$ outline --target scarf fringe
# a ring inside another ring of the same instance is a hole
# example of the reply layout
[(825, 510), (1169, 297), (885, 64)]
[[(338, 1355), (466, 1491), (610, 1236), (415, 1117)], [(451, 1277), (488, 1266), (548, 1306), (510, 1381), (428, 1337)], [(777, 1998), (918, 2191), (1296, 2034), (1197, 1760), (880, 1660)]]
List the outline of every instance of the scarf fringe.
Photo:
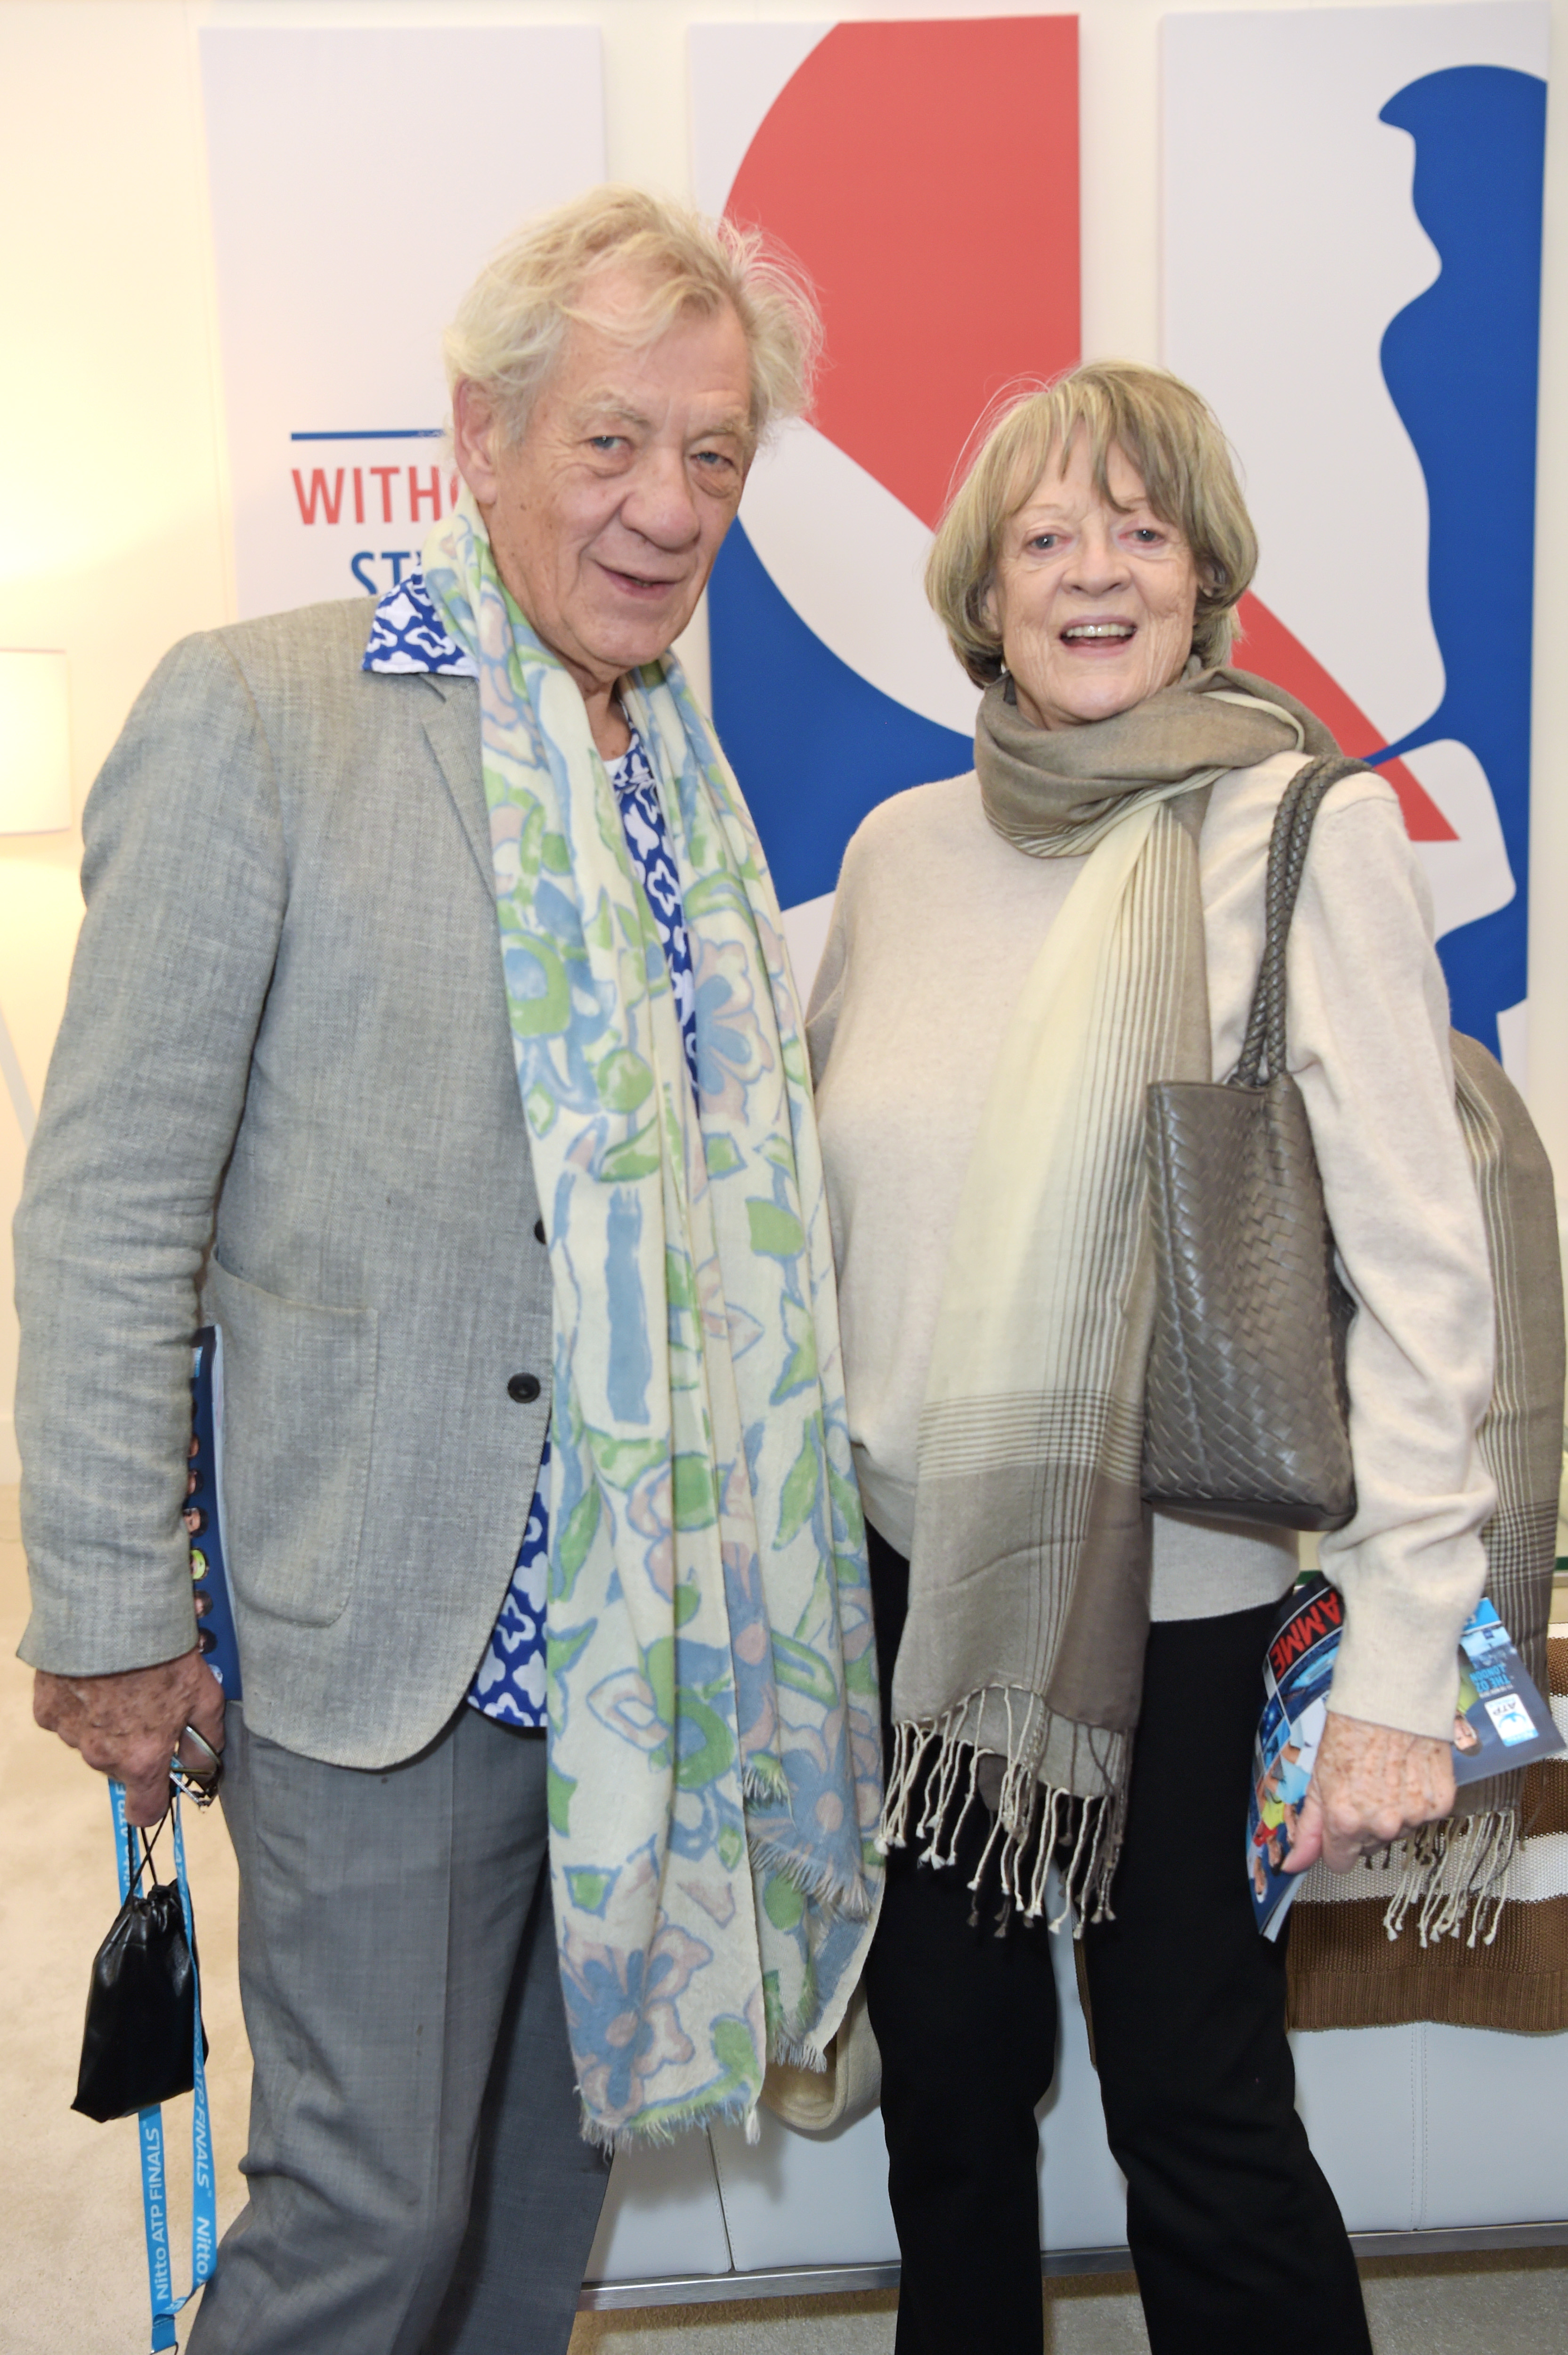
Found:
[(1414, 1909), (1423, 1950), (1447, 1936), (1462, 1937), (1468, 1921), (1467, 1947), (1488, 1946), (1495, 1941), (1508, 1894), (1506, 1881), (1520, 1847), (1518, 1810), (1512, 1806), (1428, 1826), (1391, 1846), (1379, 1860), (1400, 1877), (1382, 1920), (1389, 1941), (1397, 1940)]
[[(1015, 1913), (1029, 1925), (1043, 1918), (1053, 1934), (1072, 1916), (1075, 1940), (1087, 1923), (1115, 1919), (1109, 1895), (1125, 1830), (1125, 1783), (1088, 1798), (1040, 1780), (1032, 1761), (1042, 1746), (1046, 1705), (1030, 1695), (1019, 1730), (1008, 1693), (1007, 1753), (980, 1749), (962, 1737), (973, 1695), (934, 1721), (896, 1724), (877, 1847), (881, 1853), (923, 1842), (918, 1860), (940, 1870), (957, 1864), (958, 1841), (976, 1803), (989, 1808), (979, 1782), (982, 1759), (997, 1758), (1003, 1765), (1000, 1793), (978, 1865), (966, 1885), (976, 1899), (975, 1921), (987, 1875), (995, 1862), (1002, 1900), (996, 1934), (1003, 1934)], [(1048, 1918), (1046, 1898), (1052, 1859), (1060, 1862), (1062, 1888), (1061, 1908)], [(1072, 1840), (1070, 1856), (1059, 1852)]]
[(753, 1868), (779, 1874), (808, 1902), (823, 1904), (848, 1921), (869, 1920), (874, 1902), (861, 1878), (827, 1862), (810, 1861), (766, 1832), (752, 1830), (748, 1823), (748, 1856)]
[[(708, 2104), (698, 2098), (674, 2111), (615, 2126), (606, 2126), (581, 2113), (581, 2137), (611, 2158), (623, 2146), (630, 2149), (657, 2147), (673, 2144), (680, 2134), (717, 2123), (740, 2124), (749, 2146), (759, 2142), (761, 2129), (758, 2102), (742, 2088), (719, 2103)], [(826, 2075), (830, 2063), (826, 2051), (797, 2024), (775, 2027), (768, 2038), (767, 2061)]]
[(797, 2030), (778, 2029), (770, 2040), (769, 2062), (825, 2074), (829, 2065), (826, 2052), (806, 2035)]
[(781, 1762), (775, 1758), (759, 1758), (746, 1760), (741, 1769), (741, 1783), (742, 1796), (746, 1801), (760, 1804), (788, 1805), (791, 1795), (788, 1775)]
[(681, 2134), (723, 2122), (741, 2125), (748, 2145), (757, 2144), (761, 2130), (757, 2097), (744, 2088), (720, 2101), (709, 2103), (699, 2097), (667, 2113), (645, 2115), (615, 2126), (593, 2118), (583, 2108), (581, 2113), (580, 2137), (612, 2160), (623, 2147), (633, 2151), (671, 2146)]

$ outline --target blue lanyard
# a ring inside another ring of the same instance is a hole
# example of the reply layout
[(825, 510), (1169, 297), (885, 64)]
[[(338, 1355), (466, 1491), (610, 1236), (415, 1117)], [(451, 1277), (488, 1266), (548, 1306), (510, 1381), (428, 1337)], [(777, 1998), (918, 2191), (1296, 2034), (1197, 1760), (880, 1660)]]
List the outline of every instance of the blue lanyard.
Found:
[[(180, 2297), (174, 2297), (161, 2105), (143, 2109), (138, 2116), (146, 2247), (152, 2311), (151, 2355), (177, 2348), (174, 2317), (215, 2272), (218, 2243), (215, 2177), (204, 2062), (199, 1984), (196, 1975), (196, 1952), (178, 1796), (171, 1796), (176, 1872), (192, 1965), (195, 2002), (194, 2057), (192, 2269), (192, 2287)], [(123, 1785), (112, 1781), (109, 1785), (115, 1835), (122, 1903), (130, 1895), (131, 1875)]]

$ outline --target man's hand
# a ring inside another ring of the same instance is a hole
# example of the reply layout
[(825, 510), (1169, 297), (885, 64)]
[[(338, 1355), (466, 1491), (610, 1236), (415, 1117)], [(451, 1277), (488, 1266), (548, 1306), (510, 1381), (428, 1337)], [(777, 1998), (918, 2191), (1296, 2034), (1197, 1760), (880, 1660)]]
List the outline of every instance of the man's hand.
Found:
[[(35, 1721), (78, 1751), (88, 1764), (125, 1785), (127, 1818), (133, 1825), (152, 1826), (159, 1821), (168, 1806), (170, 1764), (188, 1723), (217, 1751), (223, 1747), (224, 1691), (198, 1649), (195, 1648), (173, 1660), (123, 1673), (71, 1678), (38, 1671), (35, 1677)], [(192, 1743), (185, 1742), (181, 1761), (197, 1771), (208, 1764)]]
[(1342, 1872), (1404, 1834), (1451, 1814), (1456, 1794), (1449, 1742), (1411, 1734), (1328, 1710), (1312, 1780), (1300, 1809), (1297, 1835), (1283, 1869), (1289, 1873), (1303, 1871), (1321, 1858), (1331, 1871)]

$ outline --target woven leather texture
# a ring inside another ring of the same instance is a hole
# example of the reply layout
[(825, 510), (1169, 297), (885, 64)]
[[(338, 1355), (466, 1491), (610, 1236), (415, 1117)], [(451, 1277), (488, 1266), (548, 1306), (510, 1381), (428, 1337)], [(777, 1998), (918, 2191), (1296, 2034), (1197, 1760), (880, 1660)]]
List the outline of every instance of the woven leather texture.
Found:
[(1266, 943), (1243, 1057), (1227, 1082), (1155, 1082), (1147, 1092), (1147, 1167), (1157, 1303), (1147, 1373), (1143, 1487), (1150, 1502), (1313, 1530), (1343, 1527), (1356, 1509), (1344, 1347), (1354, 1304), (1335, 1273), (1333, 1242), (1305, 1104), (1285, 1066), (1285, 945), (1314, 815), (1328, 787), (1362, 764), (1337, 757), (1309, 762), (1284, 795), (1272, 837), (1266, 887)]

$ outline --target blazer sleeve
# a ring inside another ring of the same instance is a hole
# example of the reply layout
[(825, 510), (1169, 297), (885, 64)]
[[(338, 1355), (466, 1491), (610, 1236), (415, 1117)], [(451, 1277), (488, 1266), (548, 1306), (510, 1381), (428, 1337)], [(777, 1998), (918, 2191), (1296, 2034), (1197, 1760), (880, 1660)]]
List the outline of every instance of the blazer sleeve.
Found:
[(251, 1059), (280, 943), (288, 888), (284, 835), (267, 733), (248, 686), (222, 639), (208, 635), (177, 645), (144, 689), (91, 793), (84, 816), (86, 913), (15, 1227), (16, 1290), (21, 1333), (16, 1423), (22, 1461), (22, 1531), (33, 1597), (21, 1657), (59, 1674), (87, 1675), (132, 1669), (183, 1654), (196, 1640), (187, 1542), (181, 1521), (190, 1425), (190, 1370), (198, 1284), (220, 1185), (244, 1106)]
[(1429, 890), (1392, 793), (1324, 805), (1315, 827), (1288, 947), (1290, 1060), (1303, 1092), (1342, 1269), (1358, 1305), (1347, 1348), (1351, 1436), (1359, 1502), (1352, 1522), (1320, 1543), (1322, 1566), (1345, 1595), (1346, 1626), (1332, 1690), (1332, 1706), (1351, 1717), (1442, 1740), (1452, 1732), (1458, 1636), (1483, 1587), (1486, 1564), (1480, 1534), (1496, 1497), (1476, 1441), (1493, 1386), (1494, 1300), (1483, 1220), (1455, 1107), (1446, 989), (1435, 949)]

